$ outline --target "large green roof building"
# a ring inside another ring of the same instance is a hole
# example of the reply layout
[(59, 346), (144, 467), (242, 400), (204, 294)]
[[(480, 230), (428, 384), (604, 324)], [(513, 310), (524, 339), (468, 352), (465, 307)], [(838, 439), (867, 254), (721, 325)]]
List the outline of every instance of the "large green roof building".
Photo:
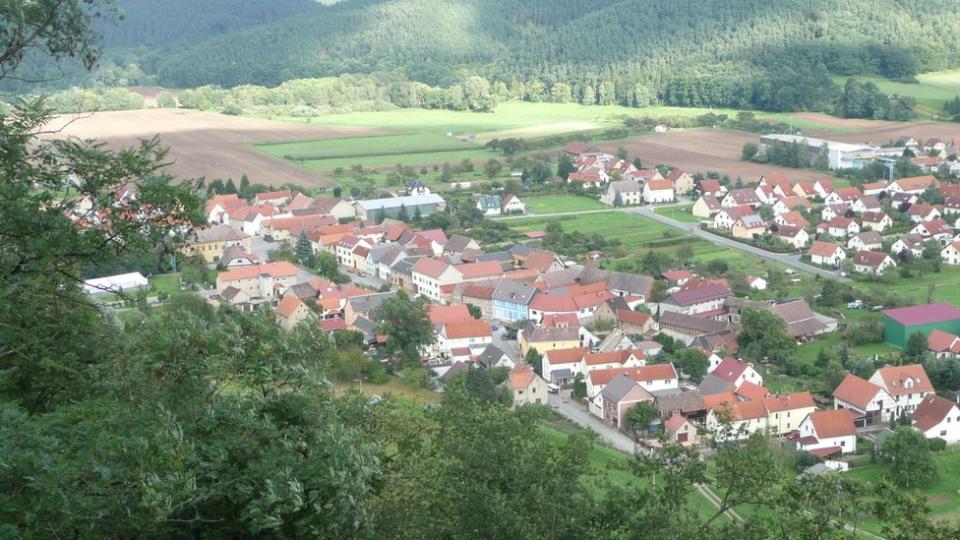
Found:
[(960, 309), (945, 303), (936, 303), (902, 308), (889, 309), (884, 311), (884, 339), (885, 343), (902, 348), (906, 346), (907, 341), (912, 334), (920, 332), (929, 337), (932, 332), (937, 329), (960, 336)]

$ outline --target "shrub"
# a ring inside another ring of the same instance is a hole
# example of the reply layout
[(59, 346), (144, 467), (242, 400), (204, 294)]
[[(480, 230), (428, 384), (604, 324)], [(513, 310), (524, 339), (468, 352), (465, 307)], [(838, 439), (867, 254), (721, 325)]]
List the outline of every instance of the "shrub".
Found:
[(937, 437), (938, 438), (933, 438), (928, 440), (929, 447), (931, 451), (936, 452), (941, 452), (945, 450), (947, 444), (945, 440), (941, 438)]

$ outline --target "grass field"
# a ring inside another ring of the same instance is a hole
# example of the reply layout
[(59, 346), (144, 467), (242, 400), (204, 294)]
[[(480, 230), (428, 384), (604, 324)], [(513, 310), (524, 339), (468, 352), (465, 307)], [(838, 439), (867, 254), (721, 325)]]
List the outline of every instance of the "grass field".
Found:
[(362, 158), (367, 156), (416, 153), (446, 151), (454, 151), (466, 149), (476, 149), (476, 146), (455, 138), (433, 133), (420, 133), (342, 138), (281, 143), (262, 144), (257, 147), (272, 156), (290, 160), (319, 160), (337, 158)]
[(566, 232), (580, 232), (586, 234), (600, 234), (607, 238), (620, 240), (628, 256), (614, 263), (611, 268), (627, 271), (635, 270), (641, 256), (647, 251), (655, 251), (675, 257), (680, 245), (692, 246), (693, 256), (691, 261), (700, 263), (723, 258), (733, 270), (762, 276), (770, 266), (781, 267), (740, 251), (720, 246), (686, 235), (680, 231), (638, 215), (616, 211), (589, 214), (513, 220), (509, 222), (511, 228), (522, 232), (533, 231), (543, 231), (550, 222), (559, 222)]
[[(859, 79), (874, 82), (883, 93), (890, 94), (896, 94), (913, 97), (917, 100), (918, 108), (921, 112), (932, 114), (940, 114), (944, 102), (951, 99), (960, 94), (960, 70), (952, 70), (916, 75), (917, 83), (908, 83), (893, 81), (880, 77), (856, 77)], [(838, 77), (834, 79), (841, 85), (845, 83), (846, 77)]]
[(571, 195), (546, 195), (548, 196), (530, 197), (525, 198), (524, 201), (529, 211), (537, 214), (567, 212), (596, 210), (606, 208), (606, 206), (594, 199), (588, 197)]
[[(960, 305), (960, 267), (941, 265), (941, 272), (906, 278), (897, 277), (893, 284), (868, 282), (859, 282), (854, 285), (857, 289), (884, 292), (895, 295), (915, 304), (926, 303), (929, 298), (936, 302), (946, 302), (956, 305)], [(932, 293), (929, 287), (933, 286)]]
[(361, 385), (354, 383), (338, 383), (335, 389), (339, 392), (344, 392), (350, 389), (358, 389), (365, 395), (371, 397), (377, 395), (384, 396), (389, 394), (395, 397), (407, 399), (423, 404), (437, 403), (440, 399), (441, 395), (431, 390), (410, 384), (403, 380), (391, 375), (387, 383), (380, 385), (365, 382)]
[(163, 292), (169, 294), (179, 291), (179, 273), (170, 273), (151, 276), (148, 280), (153, 290), (158, 293)]
[(668, 217), (677, 221), (691, 223), (699, 221), (702, 219), (692, 215), (692, 205), (683, 205), (679, 206), (673, 206), (654, 209), (656, 213)]
[[(960, 494), (958, 494), (958, 479), (960, 479), (960, 450), (954, 447), (933, 456), (938, 469), (939, 478), (927, 486), (923, 486), (919, 490), (928, 500), (928, 505), (931, 510), (930, 516), (936, 519), (960, 519)], [(889, 465), (865, 463), (851, 468), (847, 475), (852, 478), (870, 482), (877, 482), (888, 473)], [(876, 533), (880, 532), (879, 528), (876, 523), (868, 521), (863, 524), (863, 529)]]

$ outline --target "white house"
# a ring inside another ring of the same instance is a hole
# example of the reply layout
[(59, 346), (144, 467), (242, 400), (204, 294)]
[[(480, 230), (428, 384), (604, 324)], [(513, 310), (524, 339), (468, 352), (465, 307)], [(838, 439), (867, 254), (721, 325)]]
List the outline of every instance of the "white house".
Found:
[(884, 232), (887, 228), (892, 227), (893, 223), (892, 219), (885, 213), (880, 212), (866, 212), (861, 217), (861, 229), (879, 232)]
[(572, 381), (580, 371), (582, 357), (589, 351), (584, 347), (574, 347), (576, 348), (558, 349), (549, 350), (543, 353), (541, 367), (541, 371), (545, 379), (552, 382)]
[(897, 266), (895, 262), (890, 256), (883, 252), (867, 251), (858, 251), (853, 258), (853, 267), (855, 272), (877, 275), (881, 275), (888, 269)]
[(908, 252), (914, 257), (921, 257), (926, 244), (926, 239), (919, 235), (915, 235), (914, 234), (902, 236), (893, 243), (890, 250), (892, 254), (897, 255), (904, 251)]
[(815, 241), (808, 250), (812, 263), (827, 266), (837, 267), (842, 261), (846, 259), (846, 254), (840, 246), (836, 244), (827, 242)]
[(653, 204), (671, 202), (675, 199), (675, 194), (672, 183), (668, 180), (651, 180), (645, 183), (643, 189), (643, 199), (646, 204)]
[(438, 349), (442, 354), (449, 355), (456, 349), (469, 349), (472, 355), (477, 355), (483, 352), (493, 341), (491, 324), (480, 320), (470, 320), (468, 321), (458, 321), (445, 324), (437, 334), (437, 341)]
[(526, 213), (526, 206), (516, 195), (508, 194), (502, 198), (502, 214), (522, 214)]
[(894, 400), (896, 417), (913, 412), (926, 396), (934, 393), (933, 387), (922, 365), (918, 364), (897, 366), (885, 366), (879, 369), (871, 376), (870, 381), (886, 390)]
[(809, 243), (810, 235), (802, 228), (794, 226), (785, 225), (781, 225), (775, 234), (782, 240), (798, 250), (802, 249)]
[(895, 413), (896, 407), (894, 400), (883, 388), (869, 381), (852, 374), (848, 374), (833, 393), (834, 401), (834, 407), (838, 409), (850, 409), (854, 414), (855, 422), (864, 425), (871, 425), (875, 423), (889, 421)]
[(513, 393), (513, 406), (515, 407), (530, 404), (546, 404), (548, 401), (548, 384), (546, 380), (540, 376), (536, 374), (531, 366), (522, 362), (514, 366), (508, 374), (508, 383)]
[(940, 253), (943, 262), (950, 265), (960, 265), (960, 241), (954, 241), (942, 249)]
[(847, 248), (853, 250), (861, 251), (862, 250), (879, 250), (882, 246), (882, 238), (879, 232), (873, 231), (867, 231), (854, 235), (847, 243)]
[(942, 438), (949, 444), (955, 444), (960, 442), (960, 408), (953, 402), (931, 394), (923, 399), (911, 416), (913, 428), (923, 433), (926, 438)]
[(747, 276), (746, 281), (749, 288), (755, 290), (766, 290), (768, 285), (767, 280), (763, 278), (754, 276)]
[(731, 357), (727, 357), (716, 366), (709, 370), (708, 373), (714, 376), (730, 383), (737, 389), (746, 382), (752, 383), (758, 386), (763, 386), (763, 377), (748, 363), (736, 358)]
[(822, 458), (838, 453), (845, 454), (855, 452), (857, 432), (851, 412), (845, 408), (812, 412), (806, 417), (800, 425), (800, 437), (797, 441), (798, 450), (807, 451)]
[(623, 206), (640, 205), (643, 193), (638, 182), (634, 180), (620, 180), (611, 182), (600, 198), (602, 203), (612, 206)]
[(443, 302), (445, 294), (443, 288), (463, 281), (463, 276), (454, 266), (443, 260), (424, 257), (417, 261), (411, 269), (411, 278), (415, 291), (435, 301)]

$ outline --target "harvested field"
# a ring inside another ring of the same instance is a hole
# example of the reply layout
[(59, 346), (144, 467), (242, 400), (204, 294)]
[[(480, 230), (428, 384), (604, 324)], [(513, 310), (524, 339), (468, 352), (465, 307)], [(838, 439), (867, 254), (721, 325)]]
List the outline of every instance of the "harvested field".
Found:
[(159, 136), (162, 145), (170, 148), (169, 158), (173, 163), (167, 170), (179, 178), (207, 177), (238, 180), (245, 173), (251, 181), (274, 185), (289, 183), (318, 186), (334, 185), (325, 175), (307, 171), (293, 164), (255, 150), (253, 145), (258, 143), (336, 138), (377, 134), (377, 130), (351, 126), (325, 126), (302, 123), (290, 123), (185, 110), (146, 109), (136, 111), (104, 112), (75, 115), (61, 115), (51, 122), (50, 129), (61, 131), (56, 135), (103, 141), (113, 148), (125, 147), (137, 144), (138, 140)]
[(830, 177), (814, 170), (803, 170), (742, 161), (740, 157), (743, 145), (748, 142), (758, 143), (759, 138), (758, 134), (727, 130), (692, 129), (628, 139), (616, 142), (597, 145), (602, 150), (615, 155), (620, 145), (625, 148), (630, 157), (640, 157), (645, 167), (663, 164), (674, 166), (691, 173), (714, 171), (734, 179), (741, 177), (746, 181), (755, 180), (763, 175), (776, 172), (791, 180), (812, 180)]
[[(847, 122), (855, 122), (856, 131), (845, 133), (833, 133), (820, 131), (813, 129), (804, 131), (810, 136), (851, 143), (866, 143), (882, 145), (895, 141), (901, 137), (910, 136), (923, 140), (934, 138), (949, 140), (960, 137), (960, 123), (939, 122), (935, 121), (909, 122), (900, 122), (861, 120), (849, 120), (833, 118), (834, 122), (843, 123), (845, 127)], [(831, 118), (824, 115), (817, 115), (826, 118)]]

